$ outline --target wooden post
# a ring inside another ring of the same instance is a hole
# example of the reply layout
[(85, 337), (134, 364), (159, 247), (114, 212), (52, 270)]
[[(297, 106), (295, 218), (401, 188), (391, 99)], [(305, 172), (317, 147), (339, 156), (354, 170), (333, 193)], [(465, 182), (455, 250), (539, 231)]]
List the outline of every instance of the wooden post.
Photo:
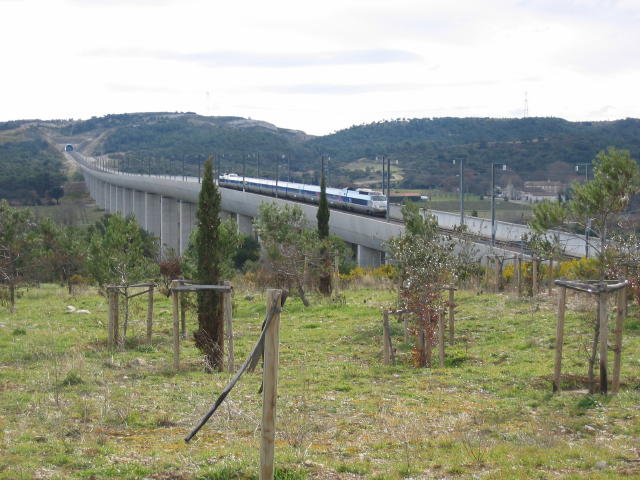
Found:
[(383, 347), (383, 365), (390, 365), (390, 338), (389, 319), (388, 317), (389, 313), (386, 309), (383, 312), (383, 341), (382, 339)]
[(622, 341), (623, 325), (624, 319), (626, 316), (626, 305), (627, 301), (626, 292), (626, 288), (621, 288), (617, 294), (617, 307), (615, 333), (614, 360), (612, 387), (612, 392), (617, 393), (619, 388), (621, 365)]
[(274, 454), (276, 419), (277, 381), (279, 354), (279, 332), (280, 316), (279, 312), (282, 290), (267, 289), (267, 310), (275, 304), (278, 310), (274, 313), (265, 336), (264, 345), (263, 397), (263, 403), (260, 458), (260, 480), (274, 480)]
[[(234, 348), (233, 333), (232, 310), (232, 295), (230, 291), (223, 293), (223, 306), (225, 329), (225, 336), (227, 341), (228, 363), (228, 371), (232, 373), (235, 369), (234, 364)], [(232, 285), (229, 281), (225, 281), (223, 285), (230, 286)]]
[(408, 319), (408, 315), (402, 313), (399, 315), (401, 315), (403, 323), (404, 343), (407, 344), (409, 343), (409, 336)]
[(127, 332), (128, 328), (129, 308), (129, 302), (128, 289), (126, 285), (124, 288), (124, 296), (123, 294), (125, 304), (124, 308), (124, 312), (123, 335), (123, 344), (125, 340), (126, 341)]
[(522, 292), (522, 271), (521, 273), (522, 265), (522, 257), (519, 255), (517, 258), (517, 286), (518, 296), (521, 296)]
[(566, 287), (560, 287), (558, 306), (557, 326), (556, 335), (555, 362), (553, 385), (553, 392), (560, 392), (561, 367), (562, 359), (563, 340), (564, 330), (564, 322), (566, 303)]
[(539, 261), (537, 258), (533, 258), (532, 261), (532, 296), (536, 296), (538, 289), (538, 265)]
[(599, 340), (600, 344), (599, 360), (600, 366), (600, 392), (606, 395), (608, 387), (607, 368), (608, 330), (607, 296), (606, 292), (600, 292), (598, 295), (598, 303), (600, 322)]
[(112, 297), (113, 313), (112, 311), (113, 319), (113, 340), (115, 345), (119, 348), (123, 348), (123, 339), (120, 335), (119, 328), (119, 289), (116, 287), (112, 287)]
[(112, 287), (107, 287), (108, 311), (108, 332), (107, 347), (111, 350), (114, 346), (114, 301), (113, 296), (114, 296)]
[(147, 344), (151, 345), (152, 339), (153, 312), (153, 305), (154, 285), (149, 286), (148, 297), (147, 315), (146, 328), (146, 336)]
[(455, 311), (454, 313), (455, 307), (455, 289), (450, 285), (449, 292), (449, 341), (450, 345), (454, 345), (455, 341)]
[(173, 312), (173, 352), (174, 350), (173, 366), (174, 370), (178, 371), (179, 369), (180, 345), (179, 326), (179, 297), (178, 299), (179, 293), (172, 288), (177, 285), (177, 282), (173, 281), (171, 283), (171, 289)]
[(438, 333), (439, 355), (439, 366), (444, 368), (445, 358), (445, 322), (444, 313), (441, 309), (438, 313)]
[(186, 296), (186, 293), (182, 292), (179, 295), (180, 312), (180, 316), (181, 334), (182, 339), (186, 339), (187, 334), (186, 333), (186, 304), (185, 300)]

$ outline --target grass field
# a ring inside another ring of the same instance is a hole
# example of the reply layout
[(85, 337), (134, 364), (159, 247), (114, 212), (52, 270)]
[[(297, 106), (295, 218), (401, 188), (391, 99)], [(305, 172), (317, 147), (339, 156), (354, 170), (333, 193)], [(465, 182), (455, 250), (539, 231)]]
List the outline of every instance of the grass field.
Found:
[[(446, 368), (416, 369), (411, 365), (411, 346), (401, 344), (400, 324), (392, 323), (400, 363), (396, 366), (381, 365), (381, 308), (390, 305), (396, 294), (387, 290), (362, 289), (345, 292), (339, 303), (312, 298), (314, 305), (306, 310), (296, 298), (289, 300), (281, 318), (281, 343), (276, 458), (278, 479), (432, 478), (541, 479), (597, 479), (640, 478), (640, 321), (635, 310), (626, 321), (621, 393), (607, 397), (586, 395), (581, 384), (587, 366), (583, 346), (589, 342), (588, 321), (592, 307), (577, 296), (569, 296), (564, 368), (566, 392), (551, 395), (556, 299), (552, 297), (521, 300), (507, 294), (458, 293), (457, 344), (448, 348)], [(222, 407), (190, 445), (181, 440), (214, 400), (229, 379), (230, 373), (204, 374), (200, 357), (191, 340), (185, 341), (181, 372), (171, 371), (170, 305), (164, 297), (157, 298), (153, 346), (143, 345), (144, 298), (133, 301), (131, 336), (124, 351), (111, 353), (105, 348), (107, 307), (103, 298), (90, 291), (72, 298), (56, 285), (22, 290), (15, 316), (0, 311), (0, 479), (82, 478), (213, 479), (256, 478), (260, 435), (260, 372), (245, 375)], [(264, 313), (265, 297), (260, 293), (238, 290), (235, 296), (234, 329), (237, 359), (242, 360), (256, 340)], [(89, 315), (63, 314), (67, 304), (91, 310)]]

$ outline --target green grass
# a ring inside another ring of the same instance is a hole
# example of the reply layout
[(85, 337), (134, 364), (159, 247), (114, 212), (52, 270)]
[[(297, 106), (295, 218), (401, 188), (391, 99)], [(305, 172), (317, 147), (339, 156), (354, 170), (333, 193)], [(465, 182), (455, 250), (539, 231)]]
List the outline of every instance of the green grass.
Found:
[[(522, 300), (506, 295), (459, 291), (455, 346), (448, 346), (445, 368), (417, 369), (412, 366), (412, 345), (402, 345), (401, 323), (391, 323), (399, 364), (382, 366), (380, 309), (391, 304), (396, 294), (387, 290), (364, 289), (344, 292), (345, 302), (339, 305), (313, 298), (313, 305), (306, 310), (296, 298), (290, 298), (282, 314), (276, 454), (277, 478), (291, 480), (325, 478), (479, 478), (502, 479), (558, 478), (639, 478), (640, 396), (640, 330), (625, 329), (622, 392), (608, 397), (588, 396), (584, 390), (586, 363), (583, 345), (589, 342), (587, 305), (577, 297), (569, 297), (563, 369), (565, 392), (551, 395), (555, 330), (555, 298)], [(182, 440), (228, 382), (230, 373), (206, 374), (191, 338), (183, 343), (181, 371), (172, 372), (171, 309), (166, 297), (156, 298), (153, 346), (144, 345), (145, 298), (139, 296), (132, 304), (131, 338), (125, 351), (107, 352), (105, 328), (107, 309), (104, 299), (89, 291), (82, 297), (71, 298), (58, 286), (47, 285), (22, 291), (15, 315), (0, 311), (0, 479), (54, 478), (101, 479), (252, 479), (257, 478), (261, 417), (260, 372), (244, 376), (220, 410), (189, 445)], [(236, 363), (241, 363), (256, 339), (264, 313), (265, 296), (236, 289), (234, 319)], [(89, 315), (63, 314), (68, 303), (92, 311)], [(627, 318), (626, 327), (637, 324), (637, 319)], [(195, 319), (189, 315), (189, 328), (193, 331)]]

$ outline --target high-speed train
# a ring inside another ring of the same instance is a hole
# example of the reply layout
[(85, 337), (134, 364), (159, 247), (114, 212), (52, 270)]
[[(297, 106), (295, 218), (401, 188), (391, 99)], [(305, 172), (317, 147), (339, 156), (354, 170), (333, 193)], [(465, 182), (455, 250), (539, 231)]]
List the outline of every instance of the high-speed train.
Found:
[[(320, 193), (320, 186), (298, 183), (246, 177), (233, 173), (228, 173), (219, 176), (219, 185), (223, 187), (274, 196), (315, 203), (319, 203)], [(328, 202), (331, 207), (377, 215), (385, 215), (387, 210), (387, 198), (382, 193), (368, 189), (343, 189), (326, 187), (326, 195)]]

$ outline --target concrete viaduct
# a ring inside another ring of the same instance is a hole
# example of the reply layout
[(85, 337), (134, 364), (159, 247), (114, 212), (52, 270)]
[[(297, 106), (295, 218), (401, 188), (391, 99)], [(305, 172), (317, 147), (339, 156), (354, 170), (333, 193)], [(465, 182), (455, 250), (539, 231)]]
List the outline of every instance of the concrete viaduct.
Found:
[[(143, 228), (158, 237), (163, 249), (169, 248), (181, 254), (187, 248), (190, 234), (196, 224), (196, 208), (200, 186), (199, 179), (191, 177), (167, 177), (130, 174), (95, 169), (92, 160), (76, 152), (64, 152), (79, 164), (90, 194), (99, 206), (108, 212), (119, 212), (124, 216), (133, 215)], [(373, 217), (369, 217), (332, 209), (330, 219), (330, 232), (354, 246), (358, 265), (364, 267), (376, 267), (385, 262), (384, 244), (391, 238), (404, 232), (404, 224)], [(315, 226), (317, 206), (264, 196), (252, 193), (221, 188), (222, 218), (234, 218), (240, 232), (249, 235), (253, 234), (253, 218), (257, 217), (259, 204), (266, 201), (274, 201), (281, 205), (294, 203), (302, 208), (310, 224)], [(489, 246), (485, 243), (475, 243), (474, 247), (480, 259), (492, 254), (509, 256), (516, 252)], [(391, 210), (393, 217), (399, 213), (397, 208)]]

